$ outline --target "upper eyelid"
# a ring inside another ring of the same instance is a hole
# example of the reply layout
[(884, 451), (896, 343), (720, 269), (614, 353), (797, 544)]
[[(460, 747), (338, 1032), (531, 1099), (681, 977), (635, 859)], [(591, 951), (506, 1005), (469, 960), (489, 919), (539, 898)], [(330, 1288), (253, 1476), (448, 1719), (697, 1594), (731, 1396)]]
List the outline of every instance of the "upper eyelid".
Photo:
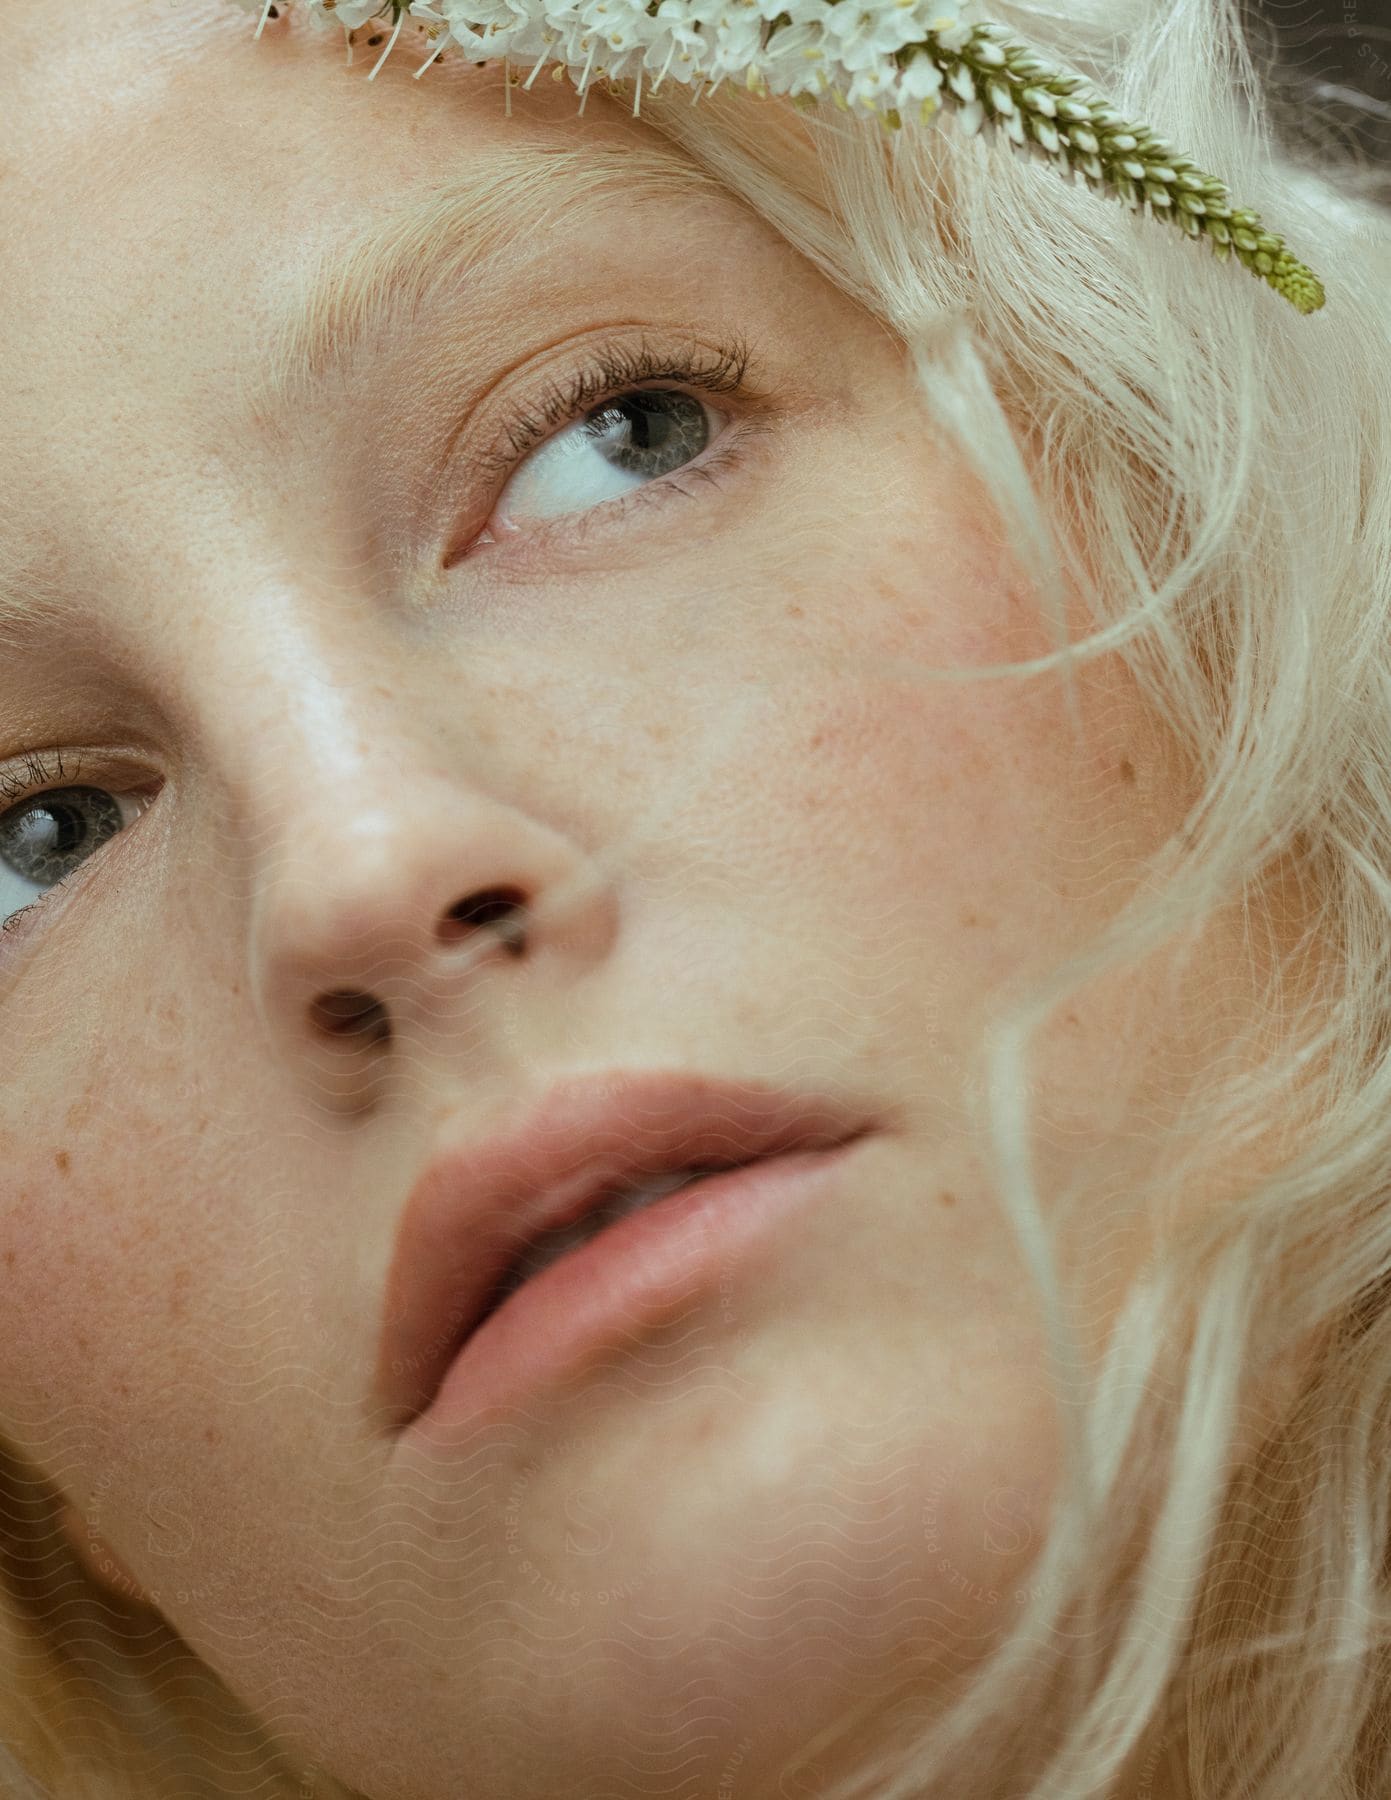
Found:
[[(486, 437), (487, 448), (465, 458), (466, 475), (472, 481), (492, 480), (545, 439), (542, 432), (522, 440), (517, 431), (531, 405), (543, 410), (560, 391), (571, 395), (568, 411), (545, 421), (548, 434), (583, 416), (586, 408), (601, 404), (605, 391), (610, 397), (629, 388), (690, 385), (699, 394), (724, 395), (750, 411), (772, 406), (772, 395), (760, 361), (743, 333), (683, 331), (667, 335), (647, 326), (636, 344), (615, 334), (602, 338), (587, 352), (572, 340), (568, 362), (557, 346), (562, 373), (548, 382), (538, 375), (534, 385), (521, 383), (521, 398), (507, 400), (510, 378), (493, 389), (482, 406), (484, 418), (473, 417), (487, 431), (487, 414), (495, 410), (501, 414), (500, 424)], [(738, 365), (737, 380), (702, 382), (697, 375), (701, 364), (710, 371), (725, 363)], [(576, 392), (582, 380), (605, 363), (611, 365), (612, 381), (591, 383), (592, 393), (582, 400)], [(657, 365), (639, 372), (642, 361)]]
[[(0, 813), (47, 793), (71, 786), (97, 785), (111, 788), (113, 776), (119, 780), (130, 774), (131, 787), (119, 791), (134, 791), (153, 780), (147, 773), (152, 747), (131, 739), (98, 746), (59, 744), (35, 746), (0, 758)], [(48, 757), (72, 759), (50, 770), (42, 765)], [(102, 779), (85, 779), (95, 771)]]

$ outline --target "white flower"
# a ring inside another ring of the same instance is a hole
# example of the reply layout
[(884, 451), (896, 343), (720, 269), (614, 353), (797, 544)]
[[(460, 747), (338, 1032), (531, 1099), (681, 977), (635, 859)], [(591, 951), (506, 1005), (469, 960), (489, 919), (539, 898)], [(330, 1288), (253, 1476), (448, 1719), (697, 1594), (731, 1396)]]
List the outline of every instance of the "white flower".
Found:
[(474, 32), (461, 23), (454, 23), (450, 28), (450, 37), (467, 61), (477, 63), (490, 60), (503, 54), (507, 46), (505, 40), (500, 44), (496, 33), (483, 34)]
[(650, 22), (656, 29), (643, 57), (643, 68), (661, 82), (672, 77), (678, 81), (689, 81), (703, 69), (708, 43), (698, 25), (697, 8), (687, 0), (661, 0), (657, 13)]
[(930, 13), (926, 23), (942, 49), (953, 54), (959, 54), (967, 45), (979, 21), (973, 16), (975, 9), (968, 1), (950, 12), (943, 10)]
[(513, 33), (527, 31), (538, 25), (538, 9), (526, 4), (526, 0), (463, 0), (462, 10), (466, 9), (471, 22), (480, 27)]
[(434, 0), (455, 35), (479, 32), (511, 20), (511, 15), (488, 0)]
[(647, 28), (651, 23), (645, 12), (645, 0), (584, 0), (574, 9), (576, 18), (586, 32), (598, 36), (605, 47), (600, 59), (612, 67), (613, 57), (610, 53), (626, 51), (640, 43), (645, 44), (649, 38)]
[(762, 56), (761, 65), (771, 92), (793, 96), (808, 92), (818, 94), (825, 91), (834, 68), (833, 56), (825, 40), (824, 19), (833, 9), (828, 0), (798, 0), (797, 15), (792, 24), (781, 26), (770, 38)]
[(653, 22), (659, 29), (653, 45), (663, 44), (669, 49), (674, 43), (678, 62), (685, 52), (696, 62), (704, 56), (709, 40), (702, 29), (708, 9), (707, 0), (661, 0)]
[(327, 30), (336, 26), (346, 32), (355, 30), (381, 12), (382, 0), (337, 0), (337, 5), (326, 9), (320, 0), (309, 0), (309, 16), (319, 30)]
[(728, 0), (717, 11), (706, 31), (709, 35), (713, 24), (713, 39), (708, 68), (713, 79), (728, 76), (743, 77), (749, 65), (759, 63), (765, 23), (754, 0)]
[(537, 56), (548, 47), (546, 33), (555, 31), (540, 11), (523, 0), (436, 0), (447, 16), (453, 38), (469, 60), (489, 60), (506, 56), (516, 57)]
[(894, 105), (898, 83), (898, 71), (893, 65), (882, 63), (854, 71), (843, 90), (850, 107), (862, 106), (877, 111), (883, 105)]
[(924, 98), (937, 95), (943, 85), (943, 76), (940, 70), (927, 54), (918, 54), (911, 59), (906, 68), (900, 72), (899, 81), (900, 93), (904, 101), (919, 105)]
[(922, 28), (914, 16), (915, 9), (897, 5), (894, 0), (841, 0), (830, 8), (824, 25), (828, 50), (848, 72), (868, 70), (908, 43), (922, 38)]

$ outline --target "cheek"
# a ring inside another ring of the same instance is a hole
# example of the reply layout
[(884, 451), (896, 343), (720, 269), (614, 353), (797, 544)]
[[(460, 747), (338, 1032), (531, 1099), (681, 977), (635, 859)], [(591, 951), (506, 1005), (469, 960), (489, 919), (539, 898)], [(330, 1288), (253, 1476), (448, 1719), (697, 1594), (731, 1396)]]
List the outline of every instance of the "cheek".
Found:
[(99, 1156), (62, 1137), (26, 1162), (9, 1161), (0, 1202), (0, 1248), (7, 1302), (0, 1331), (0, 1364), (5, 1372), (0, 1398), (5, 1424), (20, 1442), (42, 1446), (56, 1420), (64, 1421), (64, 1449), (83, 1459), (105, 1453), (115, 1422), (149, 1380), (149, 1364), (168, 1343), (167, 1249), (160, 1249), (157, 1233), (144, 1221), (160, 1216), (159, 1195), (141, 1191), (150, 1179), (137, 1158), (112, 1146)]
[[(1181, 820), (1189, 789), (1174, 742), (1153, 722), (1124, 660), (1115, 654), (1077, 664), (1074, 669), (1075, 721), (1063, 672), (997, 673), (1003, 667), (1053, 656), (1056, 648), (1037, 587), (980, 519), (989, 515), (960, 479), (917, 526), (862, 527), (831, 546), (813, 574), (805, 566), (783, 584), (785, 633), (806, 647), (818, 703), (817, 724), (804, 737), (805, 750), (827, 759), (817, 784), (825, 792), (834, 778), (888, 812), (911, 811), (921, 853), (937, 857), (947, 846), (971, 863), (1044, 876), (1049, 894), (1080, 898), (1075, 872), (1105, 841), (1127, 863), (1159, 846)], [(1076, 592), (1066, 590), (1062, 625), (1068, 642), (1081, 641), (1094, 629)], [(771, 654), (791, 663), (784, 641)], [(1117, 884), (1113, 867), (1098, 887)]]
[[(265, 1196), (309, 1192), (309, 1177), (266, 1166), (249, 1147), (230, 1147), (199, 1109), (157, 1123), (114, 1101), (96, 1116), (108, 1133), (57, 1134), (41, 1149), (29, 1137), (26, 1163), (9, 1162), (0, 1192), (0, 1262), (9, 1304), (0, 1310), (0, 1433), (71, 1501), (87, 1527), (109, 1539), (180, 1629), (183, 1605), (240, 1605), (255, 1583), (263, 1510), (278, 1522), (332, 1474), (322, 1440), (361, 1377), (352, 1329), (317, 1335), (327, 1296), (350, 1292), (349, 1235), (342, 1234), (345, 1262), (327, 1274), (317, 1265), (305, 1207), (269, 1207)], [(316, 1271), (317, 1291), (305, 1294), (301, 1278)]]
[[(780, 645), (790, 703), (775, 754), (788, 773), (789, 823), (809, 882), (833, 885), (832, 901), (852, 915), (858, 941), (875, 944), (905, 1009), (906, 1025), (936, 1057), (967, 1054), (978, 1005), (1022, 973), (1041, 973), (1121, 907), (1151, 856), (1181, 823), (1188, 792), (1172, 743), (1149, 717), (1125, 664), (1115, 655), (1077, 665), (1075, 725), (1061, 675), (993, 676), (992, 664), (1049, 654), (1047, 636), (1025, 591), (1000, 578), (991, 556), (969, 541), (928, 580), (921, 545), (899, 537), (860, 571), (853, 609), (816, 600), (808, 577), (785, 601), (785, 625), (805, 649), (800, 661)], [(1065, 1119), (1090, 1121), (1138, 979), (1124, 974), (1067, 1010), (1044, 1039), (1056, 1073), (1047, 1097)], [(967, 683), (929, 679), (929, 670), (959, 665), (974, 672)]]
[(67, 1458), (78, 1480), (82, 1463), (129, 1458), (132, 1417), (159, 1392), (168, 1395), (206, 1331), (202, 1320), (219, 1217), (227, 1213), (211, 1175), (219, 1135), (211, 1107), (199, 1108), (193, 1076), (210, 1051), (192, 1032), (193, 982), (180, 989), (167, 970), (128, 951), (153, 937), (114, 858), (76, 901), (64, 928), (80, 941), (70, 955), (55, 941), (10, 1000), (6, 1026), (19, 1079), (7, 1085), (0, 1106), (0, 1252), (8, 1304), (0, 1315), (0, 1421), (54, 1469)]
[[(70, 1038), (85, 1059), (78, 1076), (74, 1049), (20, 1058), (23, 1080), (7, 1090), (0, 1130), (0, 1257), (8, 1304), (0, 1315), (0, 1425), (81, 1502), (85, 1469), (140, 1460), (153, 1468), (152, 1445), (165, 1435), (179, 1448), (171, 1418), (206, 1342), (219, 1219), (233, 1216), (225, 1194), (219, 1197), (215, 1131), (192, 1103), (189, 1053), (177, 1000), (159, 998), (159, 983), (136, 971), (111, 986), (109, 1010)], [(62, 989), (66, 965), (58, 958), (52, 1002), (68, 1020), (90, 1016), (90, 1001)], [(130, 996), (146, 995), (142, 1013)]]
[[(803, 547), (790, 571), (819, 625), (846, 653), (902, 660), (904, 673), (931, 668), (987, 669), (999, 664), (1033, 660), (1053, 652), (1053, 625), (1027, 551), (1015, 552), (984, 483), (959, 455), (913, 411), (906, 424), (900, 421), (904, 377), (897, 365), (885, 375), (882, 413), (870, 430), (856, 474), (838, 460), (823, 469), (806, 504), (819, 510), (798, 521), (789, 541)], [(1064, 584), (1062, 628), (1074, 642), (1093, 629), (1079, 594)], [(784, 553), (780, 574), (768, 566), (775, 585), (786, 585), (790, 562)]]
[[(933, 679), (932, 670), (959, 666), (982, 672), (998, 657), (983, 625), (961, 626), (961, 594), (937, 601), (911, 600), (886, 574), (865, 574), (859, 592), (866, 602), (849, 621), (836, 620), (814, 655), (784, 654), (781, 688), (790, 697), (779, 713), (774, 739), (802, 818), (823, 821), (833, 813), (861, 856), (871, 887), (879, 880), (871, 871), (929, 872), (933, 889), (993, 882), (1006, 869), (1042, 868), (1059, 845), (1060, 808), (1075, 814), (1070, 827), (1086, 841), (1098, 828), (1098, 794), (1072, 798), (1079, 771), (1062, 698), (1045, 680), (992, 679), (987, 672), (964, 683)], [(831, 846), (814, 836), (806, 846), (823, 858)], [(765, 771), (773, 764), (769, 745), (757, 759)]]

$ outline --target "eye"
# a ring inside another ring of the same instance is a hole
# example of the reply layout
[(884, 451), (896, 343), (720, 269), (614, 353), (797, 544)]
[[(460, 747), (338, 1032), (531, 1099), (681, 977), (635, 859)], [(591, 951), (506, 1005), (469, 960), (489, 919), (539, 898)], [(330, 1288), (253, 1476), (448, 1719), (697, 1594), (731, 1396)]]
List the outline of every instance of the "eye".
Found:
[[(97, 851), (132, 822), (131, 811), (138, 817), (140, 796), (125, 795), (99, 786), (71, 784), (33, 793), (0, 813), (0, 931), (16, 929), (22, 916), (33, 913)], [(14, 783), (6, 783), (8, 791), (14, 792)]]
[(485, 528), (474, 543), (486, 543), (527, 528), (529, 524), (593, 509), (626, 496), (695, 462), (719, 436), (719, 427), (710, 421), (725, 417), (699, 398), (673, 390), (642, 389), (614, 397), (543, 442), (522, 461), (508, 481)]
[[(479, 504), (443, 563), (447, 570), (482, 545), (506, 543), (508, 556), (555, 537), (565, 546), (625, 519), (635, 506), (689, 493), (696, 482), (718, 488), (726, 470), (739, 473), (763, 440), (772, 438), (779, 413), (775, 382), (765, 373), (745, 337), (709, 338), (697, 333), (674, 347), (644, 338), (637, 345), (611, 341), (588, 354), (560, 380), (545, 386), (507, 416), (490, 448), (469, 458), (469, 485)], [(479, 517), (483, 495), (495, 496), (486, 520)]]

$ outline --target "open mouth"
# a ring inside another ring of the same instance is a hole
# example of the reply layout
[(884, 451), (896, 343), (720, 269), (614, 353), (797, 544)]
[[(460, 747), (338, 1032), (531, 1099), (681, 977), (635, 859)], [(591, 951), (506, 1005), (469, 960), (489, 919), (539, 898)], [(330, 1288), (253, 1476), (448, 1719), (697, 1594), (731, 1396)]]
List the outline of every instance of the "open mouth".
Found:
[(417, 1176), (401, 1210), (382, 1298), (372, 1401), (395, 1437), (429, 1416), (417, 1439), (548, 1386), (584, 1365), (598, 1344), (619, 1345), (692, 1303), (746, 1258), (754, 1265), (773, 1255), (785, 1220), (833, 1189), (848, 1145), (877, 1128), (872, 1107), (837, 1095), (670, 1071), (600, 1071), (566, 1079), (507, 1109), (490, 1134), (453, 1124)]
[(547, 1230), (531, 1241), (499, 1280), (478, 1323), (483, 1323), (506, 1299), (527, 1281), (571, 1251), (590, 1241), (608, 1226), (659, 1201), (667, 1195), (686, 1188), (707, 1175), (747, 1165), (742, 1163), (712, 1162), (627, 1182), (602, 1198), (579, 1222)]
[(605, 1385), (608, 1373), (645, 1354), (654, 1337), (677, 1327), (685, 1344), (694, 1330), (722, 1331), (730, 1319), (728, 1296), (714, 1317), (714, 1295), (738, 1285), (753, 1306), (769, 1275), (784, 1267), (783, 1246), (809, 1208), (833, 1203), (849, 1159), (864, 1133), (813, 1149), (793, 1147), (742, 1160), (727, 1156), (716, 1167), (685, 1165), (645, 1180), (593, 1191), (579, 1218), (571, 1203), (567, 1225), (538, 1232), (488, 1291), (488, 1306), (453, 1343), (409, 1428), (410, 1441), (423, 1451), (454, 1457), (486, 1422), (509, 1417), (576, 1383)]

